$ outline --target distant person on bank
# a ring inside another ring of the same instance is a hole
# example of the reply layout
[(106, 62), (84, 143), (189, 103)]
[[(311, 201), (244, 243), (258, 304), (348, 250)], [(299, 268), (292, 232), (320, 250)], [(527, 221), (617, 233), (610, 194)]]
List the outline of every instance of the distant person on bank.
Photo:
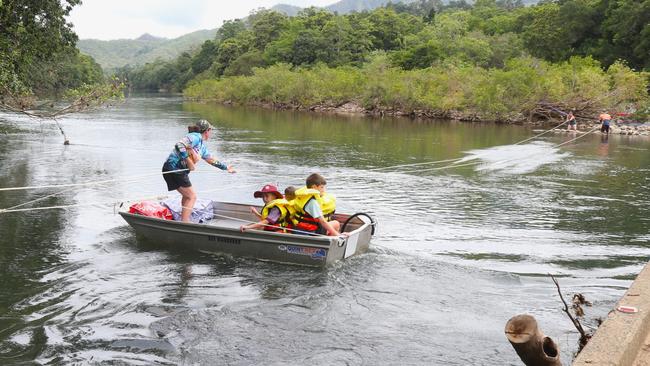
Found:
[[(169, 191), (177, 190), (182, 196), (182, 207), (181, 220), (184, 222), (189, 222), (191, 213), (197, 198), (196, 193), (189, 179), (189, 172), (194, 170), (197, 163), (202, 159), (209, 164), (222, 170), (226, 170), (230, 173), (235, 173), (236, 171), (233, 167), (219, 161), (210, 154), (206, 145), (207, 140), (210, 138), (212, 127), (207, 120), (200, 120), (195, 126), (188, 126), (188, 133), (177, 143), (165, 162), (162, 169), (163, 175)], [(166, 173), (172, 171), (178, 171), (171, 173)]]
[(576, 118), (573, 113), (572, 111), (569, 111), (566, 118), (566, 122), (568, 122), (567, 130), (572, 130), (577, 131), (577, 125)]
[(601, 124), (601, 133), (604, 133), (609, 134), (610, 124), (612, 117), (604, 110), (603, 110), (599, 117), (599, 120)]

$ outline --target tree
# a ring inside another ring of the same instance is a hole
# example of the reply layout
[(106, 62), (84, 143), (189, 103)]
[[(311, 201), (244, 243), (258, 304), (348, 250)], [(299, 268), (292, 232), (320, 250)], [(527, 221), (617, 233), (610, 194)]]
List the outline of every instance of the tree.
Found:
[(562, 3), (543, 3), (525, 10), (518, 19), (523, 40), (526, 47), (532, 55), (554, 62), (565, 60), (572, 56), (580, 53), (585, 54), (583, 45), (599, 35), (593, 31), (598, 28), (597, 23), (599, 17), (597, 9), (594, 5), (586, 0), (568, 0)]
[(192, 70), (195, 75), (201, 73), (209, 68), (214, 61), (216, 57), (218, 50), (218, 45), (213, 41), (208, 40), (203, 43), (199, 52), (192, 57)]
[(263, 10), (252, 14), (249, 19), (252, 25), (251, 27), (253, 36), (252, 47), (263, 51), (267, 44), (279, 38), (281, 33), (287, 26), (288, 21), (287, 16), (278, 12), (270, 10)]
[(242, 32), (246, 31), (246, 26), (244, 22), (238, 18), (234, 20), (229, 20), (224, 22), (217, 32), (217, 36), (216, 37), (217, 41), (222, 41), (233, 38), (237, 37)]
[(71, 52), (74, 48), (77, 38), (70, 25), (65, 19), (75, 5), (79, 4), (81, 0), (53, 0), (31, 1), (27, 3), (17, 0), (5, 0), (0, 6), (0, 82), (4, 90), (0, 91), (0, 95), (6, 95), (10, 93), (25, 93), (30, 91), (32, 86), (27, 79), (30, 69), (43, 62), (49, 62), (54, 60), (63, 53)]
[(416, 17), (406, 14), (398, 14), (391, 9), (379, 8), (368, 14), (368, 19), (370, 26), (370, 34), (373, 44), (373, 48), (388, 51), (398, 49), (403, 45), (404, 37), (417, 31), (422, 27), (422, 20)]
[(430, 23), (434, 20), (436, 13), (440, 11), (443, 7), (443, 4), (441, 0), (421, 0), (410, 3), (399, 2), (395, 3), (389, 2), (385, 7), (393, 10), (398, 13), (407, 13), (412, 15), (421, 17), (425, 23)]
[(332, 13), (326, 10), (313, 7), (312, 7), (301, 10), (296, 18), (299, 23), (305, 28), (311, 30), (315, 30), (320, 31), (325, 25), (329, 21), (336, 16)]
[(262, 52), (256, 49), (253, 49), (241, 55), (230, 63), (230, 64), (224, 71), (224, 76), (249, 75), (253, 75), (253, 69), (257, 67), (261, 67), (265, 66)]
[(104, 78), (103, 72), (100, 65), (96, 63), (94, 59), (77, 51), (62, 55), (55, 60), (51, 62), (43, 64), (39, 68), (31, 71), (30, 84), (34, 85), (33, 90), (38, 94), (43, 94), (51, 92), (58, 96), (64, 94), (67, 90), (80, 88), (89, 85), (103, 84)]
[(293, 44), (292, 51), (292, 59), (291, 61), (293, 65), (312, 64), (318, 61), (329, 62), (332, 56), (328, 51), (328, 45), (327, 41), (320, 31), (309, 29), (299, 32)]
[(242, 33), (237, 37), (228, 39), (223, 42), (219, 45), (218, 53), (215, 61), (219, 66), (217, 71), (218, 75), (222, 75), (224, 70), (236, 59), (246, 52), (247, 52), (250, 44), (250, 42), (247, 42), (245, 38), (239, 37), (244, 33)]
[(372, 45), (369, 38), (368, 30), (363, 23), (353, 26), (348, 17), (335, 17), (326, 23), (323, 27), (322, 33), (327, 45), (330, 56), (329, 66), (337, 66), (349, 64), (355, 64), (360, 65), (365, 59)]
[[(78, 38), (65, 18), (80, 0), (49, 0), (31, 1), (9, 0), (0, 3), (0, 110), (22, 113), (31, 116), (45, 118), (78, 111), (100, 104), (110, 98), (121, 95), (122, 84), (118, 80), (91, 87), (85, 83), (97, 81), (97, 65), (86, 56), (80, 55), (74, 46)], [(51, 94), (75, 86), (79, 87), (77, 91), (69, 91), (74, 98), (68, 105), (56, 110), (34, 111), (35, 99), (34, 91)], [(45, 84), (50, 88), (42, 88)]]
[(522, 37), (527, 48), (532, 55), (551, 61), (558, 61), (566, 58), (571, 46), (562, 25), (560, 6), (556, 3), (546, 3), (531, 8), (530, 12), (520, 19), (522, 26)]
[(644, 68), (650, 70), (650, 0), (621, 0), (619, 1), (608, 1), (608, 6), (606, 10), (606, 18), (602, 24), (602, 29), (606, 40), (598, 51), (606, 64), (611, 64), (617, 59), (622, 59), (627, 60), (630, 66), (637, 68)]
[(521, 56), (523, 51), (519, 37), (512, 33), (488, 35), (478, 30), (472, 30), (471, 25), (474, 16), (469, 11), (456, 11), (440, 14), (434, 23), (423, 28), (419, 33), (406, 37), (403, 48), (390, 54), (392, 63), (406, 69), (426, 68), (438, 63), (448, 61), (475, 65), (483, 67), (504, 67), (506, 59)]

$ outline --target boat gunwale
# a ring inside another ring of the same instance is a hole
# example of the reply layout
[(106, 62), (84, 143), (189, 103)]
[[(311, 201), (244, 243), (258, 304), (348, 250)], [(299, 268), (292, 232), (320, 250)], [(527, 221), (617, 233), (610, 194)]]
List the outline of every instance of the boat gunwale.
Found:
[[(217, 234), (220, 236), (235, 239), (245, 238), (249, 240), (253, 240), (268, 243), (276, 244), (280, 241), (300, 241), (292, 245), (298, 245), (316, 247), (324, 246), (328, 248), (342, 241), (345, 242), (347, 238), (339, 236), (320, 236), (302, 235), (282, 233), (260, 230), (251, 230), (243, 233), (236, 229), (222, 226), (189, 222), (183, 222), (136, 214), (128, 212), (128, 208), (125, 206), (117, 212), (132, 226), (126, 217), (131, 217), (137, 220), (144, 220), (150, 224), (138, 223), (139, 224), (151, 228), (180, 233), (182, 232), (194, 235), (214, 235), (208, 231), (216, 230), (230, 232), (231, 237), (227, 234)], [(368, 229), (372, 224), (360, 219), (358, 219), (364, 223), (354, 230), (347, 233), (351, 236)], [(217, 201), (213, 202), (218, 203), (240, 206), (247, 206), (246, 204)], [(207, 232), (187, 232), (186, 228), (191, 228), (200, 229)], [(270, 238), (259, 237), (261, 236), (269, 236)]]

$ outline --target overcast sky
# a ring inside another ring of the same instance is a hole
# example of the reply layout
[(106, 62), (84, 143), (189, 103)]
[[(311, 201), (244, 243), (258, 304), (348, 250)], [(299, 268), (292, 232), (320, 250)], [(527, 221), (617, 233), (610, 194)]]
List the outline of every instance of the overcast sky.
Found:
[(269, 8), (279, 3), (289, 4), (304, 7), (330, 5), (338, 0), (175, 0), (82, 0), (82, 4), (75, 7), (68, 20), (74, 24), (74, 29), (81, 40), (90, 38), (105, 40), (127, 38), (136, 38), (144, 33), (148, 33), (159, 37), (174, 38), (201, 29), (212, 29), (221, 26), (223, 21), (247, 16), (251, 10), (262, 7)]

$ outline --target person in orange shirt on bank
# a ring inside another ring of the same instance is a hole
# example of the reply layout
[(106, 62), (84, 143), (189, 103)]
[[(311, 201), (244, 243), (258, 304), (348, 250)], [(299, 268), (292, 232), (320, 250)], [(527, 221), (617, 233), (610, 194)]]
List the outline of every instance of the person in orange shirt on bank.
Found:
[(601, 124), (601, 133), (604, 133), (609, 134), (610, 124), (612, 118), (604, 109), (601, 114), (599, 116), (599, 120)]

